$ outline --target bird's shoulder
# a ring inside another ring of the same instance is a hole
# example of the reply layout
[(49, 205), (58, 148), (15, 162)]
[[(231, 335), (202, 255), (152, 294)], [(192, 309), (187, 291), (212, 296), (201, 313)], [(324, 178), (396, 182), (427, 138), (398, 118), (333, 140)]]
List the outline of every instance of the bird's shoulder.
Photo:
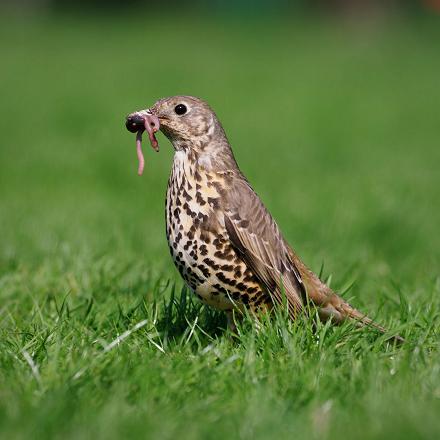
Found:
[(240, 228), (246, 228), (251, 234), (255, 234), (263, 240), (269, 242), (283, 240), (279, 227), (259, 196), (254, 190), (247, 179), (239, 172), (233, 171), (224, 174), (224, 211), (226, 216)]
[(267, 263), (276, 268), (283, 271), (288, 259), (289, 261), (290, 247), (284, 238), (278, 225), (258, 195), (254, 190), (247, 179), (239, 172), (235, 171), (231, 171), (224, 177), (225, 181), (225, 187), (223, 211), (225, 218), (225, 224), (230, 235), (235, 237), (236, 241), (255, 253)]

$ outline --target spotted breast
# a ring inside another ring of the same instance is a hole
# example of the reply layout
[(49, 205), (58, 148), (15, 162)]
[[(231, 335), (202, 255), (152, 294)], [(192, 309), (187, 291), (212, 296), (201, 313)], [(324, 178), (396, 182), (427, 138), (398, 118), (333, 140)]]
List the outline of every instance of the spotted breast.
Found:
[(166, 202), (166, 234), (173, 261), (186, 283), (202, 302), (221, 310), (230, 310), (236, 307), (240, 308), (247, 307), (254, 310), (270, 306), (270, 297), (263, 290), (252, 273), (231, 245), (227, 235), (223, 215), (221, 191), (224, 186), (225, 172), (208, 172), (200, 166), (190, 151), (180, 150), (175, 153), (171, 174), (168, 183)]

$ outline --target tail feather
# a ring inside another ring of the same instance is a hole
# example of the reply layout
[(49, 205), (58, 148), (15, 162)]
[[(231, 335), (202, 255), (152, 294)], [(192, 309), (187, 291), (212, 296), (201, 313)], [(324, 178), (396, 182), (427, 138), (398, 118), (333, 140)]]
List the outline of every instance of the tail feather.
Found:
[[(342, 323), (348, 319), (355, 321), (360, 325), (372, 327), (378, 330), (383, 334), (387, 333), (387, 329), (380, 325), (363, 313), (353, 307), (332, 291), (326, 304), (318, 308), (318, 313), (321, 320), (325, 322), (330, 319), (338, 324)], [(388, 339), (400, 344), (407, 341), (399, 335), (393, 335)]]
[[(386, 334), (387, 330), (367, 316), (353, 307), (339, 296), (329, 287), (325, 284), (309, 269), (300, 261), (292, 251), (291, 256), (299, 270), (306, 289), (308, 299), (317, 306), (320, 319), (325, 322), (330, 319), (335, 323), (339, 324), (349, 319), (358, 322), (359, 325), (372, 327), (380, 331), (381, 333)], [(406, 342), (405, 339), (398, 335), (389, 338), (398, 343)]]

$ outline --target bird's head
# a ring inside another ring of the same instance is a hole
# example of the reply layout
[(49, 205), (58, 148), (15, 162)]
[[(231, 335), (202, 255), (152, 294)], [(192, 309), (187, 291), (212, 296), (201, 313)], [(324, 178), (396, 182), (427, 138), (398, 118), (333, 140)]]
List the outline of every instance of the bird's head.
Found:
[(225, 133), (216, 115), (206, 102), (198, 98), (190, 96), (174, 96), (167, 98), (161, 99), (149, 108), (129, 114), (126, 120), (126, 128), (132, 132), (137, 132), (138, 146), (138, 157), (140, 153), (140, 143), (141, 135), (144, 130), (148, 132), (151, 143), (154, 149), (158, 150), (158, 145), (155, 134), (158, 130), (162, 131), (171, 142), (176, 151), (185, 151), (194, 157), (212, 160), (221, 160), (219, 156), (225, 156), (225, 159), (232, 154), (226, 154), (230, 149)]

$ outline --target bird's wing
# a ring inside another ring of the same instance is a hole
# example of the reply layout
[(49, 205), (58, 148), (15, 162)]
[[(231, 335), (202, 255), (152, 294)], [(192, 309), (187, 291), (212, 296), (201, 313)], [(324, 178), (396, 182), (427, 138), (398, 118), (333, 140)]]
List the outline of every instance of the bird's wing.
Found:
[(257, 195), (245, 179), (240, 176), (233, 179), (225, 196), (226, 200), (225, 213), (225, 226), (230, 239), (235, 249), (257, 278), (277, 303), (282, 303), (287, 300), (290, 314), (294, 316), (301, 310), (305, 299), (305, 290), (299, 271), (291, 257), (289, 247), (283, 238), (277, 225)]

